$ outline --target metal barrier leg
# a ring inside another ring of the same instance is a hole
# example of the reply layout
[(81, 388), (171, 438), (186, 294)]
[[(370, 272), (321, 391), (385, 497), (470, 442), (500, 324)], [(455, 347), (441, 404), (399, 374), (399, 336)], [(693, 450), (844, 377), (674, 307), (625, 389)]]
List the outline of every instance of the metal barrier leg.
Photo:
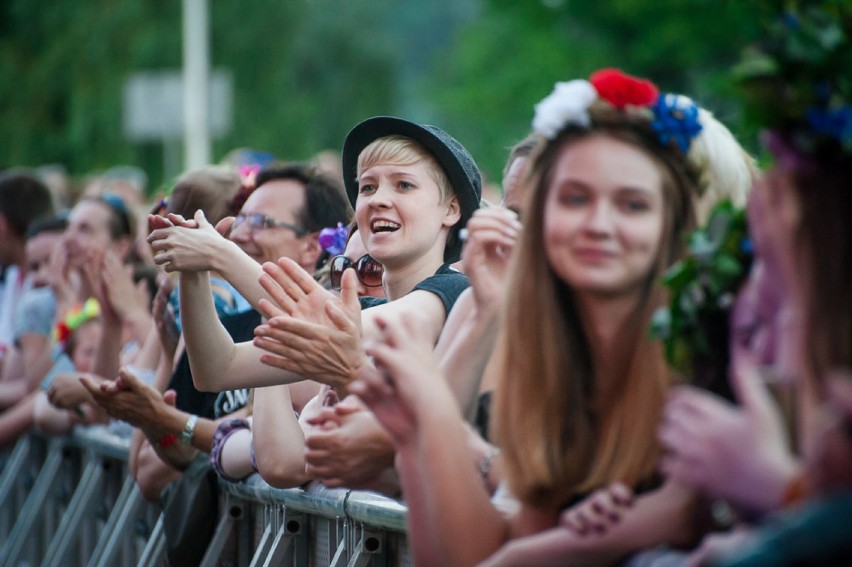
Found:
[(0, 479), (0, 513), (2, 517), (0, 521), (0, 539), (5, 540), (11, 529), (18, 512), (17, 508), (12, 501), (12, 497), (17, 496), (15, 489), (20, 486), (22, 474), (33, 452), (32, 441), (29, 436), (23, 436), (16, 444), (7, 459)]
[(8, 499), (12, 493), (15, 485), (18, 480), (30, 454), (32, 442), (29, 436), (24, 436), (17, 442), (8, 459), (0, 477), (0, 508), (5, 509)]
[[(303, 529), (305, 525), (305, 517), (301, 514), (285, 513), (284, 520), (278, 531), (266, 557), (263, 563), (263, 567), (269, 567), (282, 564), (285, 556), (296, 538), (303, 535)], [(297, 564), (307, 564), (298, 561)]]
[(383, 534), (362, 529), (361, 532), (361, 537), (350, 558), (348, 567), (364, 567), (370, 563), (377, 555), (382, 553), (383, 545)]
[(98, 501), (95, 497), (96, 492), (101, 488), (103, 476), (103, 464), (99, 458), (91, 454), (87, 454), (85, 467), (79, 484), (73, 495), (68, 507), (63, 515), (55, 535), (51, 541), (42, 564), (43, 567), (57, 567), (66, 563), (69, 548), (78, 539), (78, 535), (84, 527), (84, 518)]
[(255, 552), (250, 563), (249, 567), (258, 567), (260, 563), (268, 554), (273, 541), (274, 528), (271, 521), (266, 524)]
[(161, 513), (145, 547), (137, 563), (137, 567), (149, 567), (157, 564), (165, 558), (165, 538), (163, 532), (163, 515)]
[(225, 513), (222, 515), (209, 545), (200, 564), (200, 567), (211, 567), (217, 564), (221, 556), (227, 542), (236, 524), (244, 519), (245, 511), (243, 507), (243, 503), (231, 503), (230, 499), (226, 499)]
[(52, 488), (59, 472), (63, 457), (62, 452), (63, 440), (51, 440), (47, 458), (29, 496), (26, 499), (23, 510), (4, 545), (0, 550), (0, 565), (13, 565), (17, 563), (24, 547), (29, 540), (31, 532)]
[(123, 540), (133, 537), (131, 523), (136, 517), (142, 502), (142, 496), (134, 479), (128, 475), (124, 482), (119, 496), (112, 510), (96, 547), (88, 563), (88, 567), (105, 567), (116, 564), (115, 557)]

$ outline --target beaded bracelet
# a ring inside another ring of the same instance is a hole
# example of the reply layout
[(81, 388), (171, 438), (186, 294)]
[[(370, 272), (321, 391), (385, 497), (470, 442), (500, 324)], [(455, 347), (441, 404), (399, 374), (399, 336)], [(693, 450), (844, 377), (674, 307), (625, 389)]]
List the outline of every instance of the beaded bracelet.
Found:
[(222, 451), (227, 440), (236, 432), (243, 429), (252, 430), (247, 420), (238, 418), (233, 418), (224, 420), (218, 425), (214, 434), (210, 456), (211, 465), (219, 476), (231, 482), (237, 482), (241, 480), (240, 478), (233, 478), (226, 474), (222, 466), (221, 461)]

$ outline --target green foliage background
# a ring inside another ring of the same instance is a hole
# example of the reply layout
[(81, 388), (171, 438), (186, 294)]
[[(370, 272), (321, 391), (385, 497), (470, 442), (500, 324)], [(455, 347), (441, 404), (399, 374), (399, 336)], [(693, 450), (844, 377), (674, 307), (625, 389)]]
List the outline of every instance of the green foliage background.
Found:
[[(287, 159), (304, 159), (325, 148), (339, 149), (346, 131), (360, 119), (377, 114), (396, 114), (442, 126), (467, 145), (489, 178), (498, 180), (507, 148), (527, 133), (533, 104), (549, 92), (556, 81), (585, 76), (598, 67), (613, 66), (651, 78), (663, 89), (688, 93), (730, 125), (750, 147), (754, 135), (741, 127), (729, 70), (757, 28), (751, 2), (742, 0), (453, 0), (211, 0), (211, 66), (230, 70), (234, 78), (233, 129), (214, 144), (215, 158), (236, 147), (253, 147)], [(0, 135), (0, 167), (63, 163), (74, 176), (126, 162), (146, 168), (154, 186), (163, 181), (163, 150), (159, 143), (138, 144), (127, 141), (122, 133), (122, 87), (137, 70), (177, 69), (181, 63), (181, 3), (175, 0), (5, 0), (0, 3)]]

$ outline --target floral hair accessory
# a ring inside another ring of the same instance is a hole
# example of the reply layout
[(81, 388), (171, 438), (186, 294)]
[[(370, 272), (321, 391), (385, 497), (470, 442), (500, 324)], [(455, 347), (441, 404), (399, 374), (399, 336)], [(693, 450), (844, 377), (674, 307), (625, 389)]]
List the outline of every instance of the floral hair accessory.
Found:
[(685, 97), (670, 93), (666, 93), (659, 96), (653, 108), (655, 118), (652, 125), (659, 137), (661, 143), (666, 145), (674, 141), (683, 153), (687, 153), (692, 139), (699, 134), (702, 128), (698, 118), (698, 107), (691, 101)]
[[(747, 117), (770, 132), (768, 149), (777, 159), (793, 167), (806, 167), (812, 158), (819, 158), (835, 150), (852, 154), (852, 80), (849, 72), (852, 67), (852, 11), (847, 0), (825, 0), (821, 2), (785, 2), (783, 11), (777, 11), (777, 5), (766, 4), (762, 40), (745, 50), (743, 59), (732, 71), (745, 97)], [(798, 154), (798, 159), (791, 159), (793, 154)]]
[(730, 200), (723, 200), (715, 206), (711, 212), (706, 226), (695, 230), (689, 237), (689, 251), (685, 258), (668, 269), (662, 281), (670, 290), (669, 306), (658, 310), (652, 318), (651, 335), (663, 341), (667, 360), (672, 367), (691, 377), (699, 360), (710, 361), (719, 359), (717, 349), (727, 347), (727, 341), (713, 340), (728, 328), (728, 310), (732, 307), (736, 295), (748, 273), (752, 257), (752, 245), (748, 235), (745, 211), (734, 206)]
[(594, 87), (588, 80), (574, 80), (569, 82), (560, 82), (556, 84), (553, 93), (535, 105), (535, 115), (532, 126), (535, 132), (549, 139), (554, 139), (561, 129), (570, 124), (585, 127), (590, 125), (589, 107), (597, 100), (598, 94)]
[(325, 228), (320, 231), (319, 238), (319, 242), (323, 249), (333, 256), (341, 255), (344, 252), (349, 232), (348, 228), (344, 227), (342, 223), (338, 223), (336, 227), (330, 228)]
[(89, 298), (85, 303), (69, 310), (64, 319), (56, 324), (53, 335), (55, 340), (64, 348), (73, 332), (84, 323), (92, 319), (97, 318), (100, 314), (100, 309), (98, 301), (93, 298)]
[(258, 165), (254, 164), (255, 165), (243, 165), (239, 167), (239, 172), (243, 186), (249, 188), (255, 188), (256, 177), (260, 169)]
[(599, 97), (617, 108), (624, 108), (629, 105), (636, 106), (649, 106), (657, 100), (659, 93), (658, 89), (652, 82), (626, 74), (617, 69), (608, 68), (597, 71), (591, 75), (589, 80), (594, 87)]
[(607, 68), (593, 73), (589, 81), (579, 80), (557, 83), (552, 93), (535, 106), (535, 115), (532, 126), (534, 131), (548, 139), (554, 139), (562, 129), (569, 125), (587, 128), (592, 124), (592, 106), (604, 103), (627, 114), (647, 118), (656, 132), (660, 143), (665, 146), (675, 143), (684, 153), (688, 153), (691, 142), (702, 130), (697, 106), (686, 97), (670, 94), (661, 94), (656, 86), (650, 81), (629, 75), (617, 69)]

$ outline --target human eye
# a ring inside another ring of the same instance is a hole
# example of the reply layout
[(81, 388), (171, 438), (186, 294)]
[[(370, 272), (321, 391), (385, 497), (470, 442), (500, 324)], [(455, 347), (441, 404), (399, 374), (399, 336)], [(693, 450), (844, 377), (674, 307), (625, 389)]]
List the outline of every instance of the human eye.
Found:
[(411, 182), (406, 180), (403, 180), (399, 181), (398, 186), (400, 190), (407, 190), (414, 189), (415, 185)]
[(371, 193), (375, 191), (375, 185), (374, 185), (370, 183), (361, 183), (359, 186), (359, 193), (362, 194), (366, 194)]
[(582, 191), (574, 189), (570, 189), (562, 192), (559, 197), (559, 203), (565, 206), (574, 207), (582, 206), (588, 203), (588, 195)]
[(650, 204), (647, 199), (639, 195), (628, 195), (621, 199), (621, 208), (628, 213), (639, 213), (647, 211), (650, 209)]

